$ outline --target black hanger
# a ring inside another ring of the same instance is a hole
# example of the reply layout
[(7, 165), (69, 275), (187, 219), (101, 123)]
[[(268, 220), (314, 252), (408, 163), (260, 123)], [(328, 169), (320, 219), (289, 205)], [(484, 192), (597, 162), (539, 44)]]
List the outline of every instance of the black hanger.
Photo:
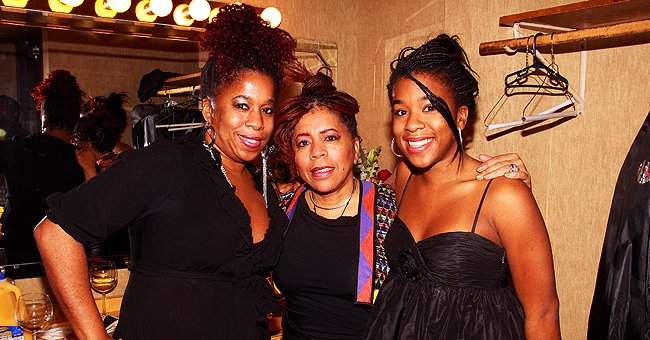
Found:
[[(505, 84), (505, 91), (508, 96), (516, 94), (538, 94), (540, 89), (547, 90), (547, 94), (563, 95), (566, 94), (569, 86), (568, 80), (560, 74), (557, 70), (542, 63), (537, 57), (536, 37), (542, 33), (536, 33), (533, 39), (533, 46), (532, 51), (533, 63), (530, 65), (527, 64), (525, 68), (506, 75), (504, 80)], [(532, 76), (543, 77), (542, 84), (534, 84), (528, 82)]]

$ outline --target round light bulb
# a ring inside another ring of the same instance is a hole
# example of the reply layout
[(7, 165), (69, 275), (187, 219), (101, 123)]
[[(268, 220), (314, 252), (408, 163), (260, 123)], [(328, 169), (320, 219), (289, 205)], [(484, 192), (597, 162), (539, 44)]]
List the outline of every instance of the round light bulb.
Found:
[(177, 25), (184, 26), (189, 26), (193, 24), (194, 20), (190, 17), (189, 12), (189, 6), (186, 4), (182, 4), (177, 6), (174, 10), (173, 17)]
[(210, 14), (211, 9), (209, 3), (205, 0), (192, 0), (189, 5), (189, 11), (190, 15), (193, 19), (198, 21), (202, 21), (208, 18)]
[(83, 2), (83, 0), (61, 0), (62, 3), (67, 5), (69, 6), (76, 7), (80, 6)]
[(217, 16), (220, 11), (220, 7), (219, 9), (218, 7), (211, 10), (209, 15), (208, 20), (209, 23), (213, 22), (213, 21)]
[(11, 7), (15, 7), (24, 8), (26, 5), (28, 1), (29, 0), (2, 0), (3, 5)]
[(107, 4), (109, 8), (119, 13), (123, 13), (127, 11), (131, 6), (131, 0), (107, 0)]
[(136, 16), (139, 21), (146, 22), (154, 22), (157, 18), (157, 16), (151, 12), (150, 5), (150, 0), (141, 0), (136, 6), (136, 10), (135, 8)]
[(173, 5), (172, 0), (150, 0), (150, 8), (152, 12), (156, 15), (160, 17), (164, 17), (168, 15), (172, 12), (173, 8)]
[(111, 9), (107, 8), (106, 7), (104, 1), (105, 0), (96, 0), (95, 3), (95, 10), (96, 14), (100, 17), (109, 18), (113, 18), (116, 16), (117, 12)]
[(66, 5), (62, 3), (58, 0), (48, 0), (48, 4), (50, 8), (53, 12), (66, 13), (70, 13), (74, 7)]
[(270, 27), (274, 28), (278, 26), (281, 22), (282, 17), (280, 12), (277, 8), (273, 7), (269, 7), (265, 9), (261, 13), (260, 17), (269, 23)]

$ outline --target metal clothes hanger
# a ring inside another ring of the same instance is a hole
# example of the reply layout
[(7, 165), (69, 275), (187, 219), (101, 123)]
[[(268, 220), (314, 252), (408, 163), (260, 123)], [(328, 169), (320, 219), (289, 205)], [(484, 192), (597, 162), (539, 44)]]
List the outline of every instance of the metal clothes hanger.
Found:
[[(565, 94), (569, 87), (569, 83), (567, 79), (560, 74), (554, 61), (554, 54), (552, 50), (551, 53), (554, 67), (550, 67), (540, 61), (537, 55), (537, 49), (536, 38), (542, 33), (538, 33), (533, 36), (532, 57), (533, 63), (528, 65), (528, 46), (527, 44), (526, 65), (524, 68), (507, 75), (504, 80), (505, 86), (505, 90), (508, 95), (517, 94), (537, 94), (541, 89), (546, 90), (548, 94)], [(531, 77), (543, 77), (542, 83), (530, 83)], [(522, 91), (515, 91), (518, 89), (525, 89)], [(553, 45), (551, 42), (551, 49), (553, 49)]]
[[(533, 61), (533, 65), (528, 65), (528, 52), (529, 54), (528, 42), (526, 45), (526, 62), (527, 66), (523, 69), (507, 75), (505, 80), (506, 86), (504, 93), (495, 104), (486, 116), (484, 122), (487, 131), (523, 125), (535, 121), (539, 121), (556, 118), (569, 117), (574, 117), (581, 113), (583, 100), (580, 97), (576, 98), (576, 92), (568, 85), (568, 80), (559, 74), (558, 67), (555, 61), (553, 46), (553, 33), (551, 33), (551, 52), (552, 62), (550, 63), (537, 51), (536, 44), (536, 36), (542, 33), (538, 33), (533, 38), (533, 46), (532, 51)], [(503, 99), (517, 94), (533, 94), (533, 96), (526, 105), (523, 110), (520, 120), (510, 122), (491, 124), (486, 123), (496, 108), (499, 107)], [(537, 94), (552, 95), (563, 95), (568, 98), (563, 102), (539, 113), (534, 115), (525, 115), (525, 110)], [(524, 84), (528, 79), (539, 78), (539, 74), (531, 77), (538, 70), (540, 70), (548, 76), (543, 78), (540, 84)], [(522, 82), (514, 81), (516, 78), (510, 78), (515, 82), (508, 87), (508, 77), (516, 76), (517, 72), (521, 72)], [(572, 105), (577, 109), (577, 110), (558, 112)], [(523, 89), (523, 91), (517, 91), (513, 89)]]

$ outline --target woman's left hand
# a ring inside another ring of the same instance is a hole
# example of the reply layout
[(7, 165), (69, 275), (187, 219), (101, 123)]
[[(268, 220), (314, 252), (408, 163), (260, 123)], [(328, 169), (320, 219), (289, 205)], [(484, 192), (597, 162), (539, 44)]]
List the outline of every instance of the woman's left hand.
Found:
[(485, 154), (479, 154), (479, 160), (484, 163), (476, 170), (479, 174), (475, 177), (480, 180), (486, 179), (486, 180), (502, 176), (511, 179), (520, 179), (530, 188), (532, 187), (531, 178), (522, 159), (515, 153), (510, 153), (492, 157)]

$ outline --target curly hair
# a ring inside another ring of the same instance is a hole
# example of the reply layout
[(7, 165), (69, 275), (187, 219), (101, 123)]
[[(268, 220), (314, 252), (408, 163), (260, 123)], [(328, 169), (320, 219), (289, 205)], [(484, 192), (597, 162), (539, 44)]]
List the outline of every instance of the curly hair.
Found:
[(86, 141), (90, 142), (95, 150), (101, 153), (109, 152), (113, 149), (119, 140), (126, 126), (127, 115), (123, 105), (127, 99), (126, 93), (112, 93), (107, 97), (99, 96), (91, 99), (83, 105), (82, 117), (80, 118), (72, 138), (75, 142)]
[[(293, 135), (295, 127), (303, 116), (317, 108), (324, 108), (336, 114), (353, 138), (359, 137), (355, 115), (359, 112), (359, 105), (356, 99), (347, 93), (339, 91), (333, 84), (332, 78), (320, 71), (313, 75), (304, 68), (294, 73), (294, 80), (304, 83), (301, 94), (284, 102), (277, 112), (274, 137), (274, 144), (277, 148), (280, 159), (287, 164), (294, 164)], [(289, 166), (293, 176), (296, 176), (295, 166)]]
[(81, 109), (81, 105), (85, 94), (80, 88), (75, 77), (65, 70), (54, 70), (33, 89), (32, 96), (37, 101), (37, 107), (41, 109), (45, 118), (44, 123), (45, 127), (54, 128), (62, 128), (68, 131), (72, 131), (77, 123)]
[(389, 100), (393, 101), (394, 88), (397, 81), (405, 76), (415, 82), (425, 94), (433, 106), (444, 118), (454, 134), (457, 144), (456, 154), (462, 153), (461, 136), (451, 114), (448, 104), (441, 98), (433, 93), (413, 75), (417, 73), (431, 76), (440, 81), (451, 90), (455, 107), (466, 106), (468, 110), (468, 120), (474, 119), (476, 108), (476, 98), (478, 94), (478, 82), (475, 77), (476, 73), (470, 66), (466, 53), (460, 45), (458, 37), (442, 34), (428, 41), (418, 48), (406, 47), (400, 52), (398, 58), (391, 63), (391, 73), (387, 87)]
[(201, 92), (204, 97), (211, 97), (216, 95), (221, 86), (226, 85), (248, 70), (255, 70), (268, 76), (274, 81), (276, 93), (280, 89), (284, 75), (283, 68), (296, 61), (293, 51), (296, 45), (295, 41), (286, 31), (276, 28), (271, 28), (267, 22), (259, 18), (253, 7), (243, 4), (230, 4), (220, 8), (219, 13), (213, 21), (207, 25), (205, 30), (199, 37), (201, 49), (208, 52), (209, 58), (201, 71)]

